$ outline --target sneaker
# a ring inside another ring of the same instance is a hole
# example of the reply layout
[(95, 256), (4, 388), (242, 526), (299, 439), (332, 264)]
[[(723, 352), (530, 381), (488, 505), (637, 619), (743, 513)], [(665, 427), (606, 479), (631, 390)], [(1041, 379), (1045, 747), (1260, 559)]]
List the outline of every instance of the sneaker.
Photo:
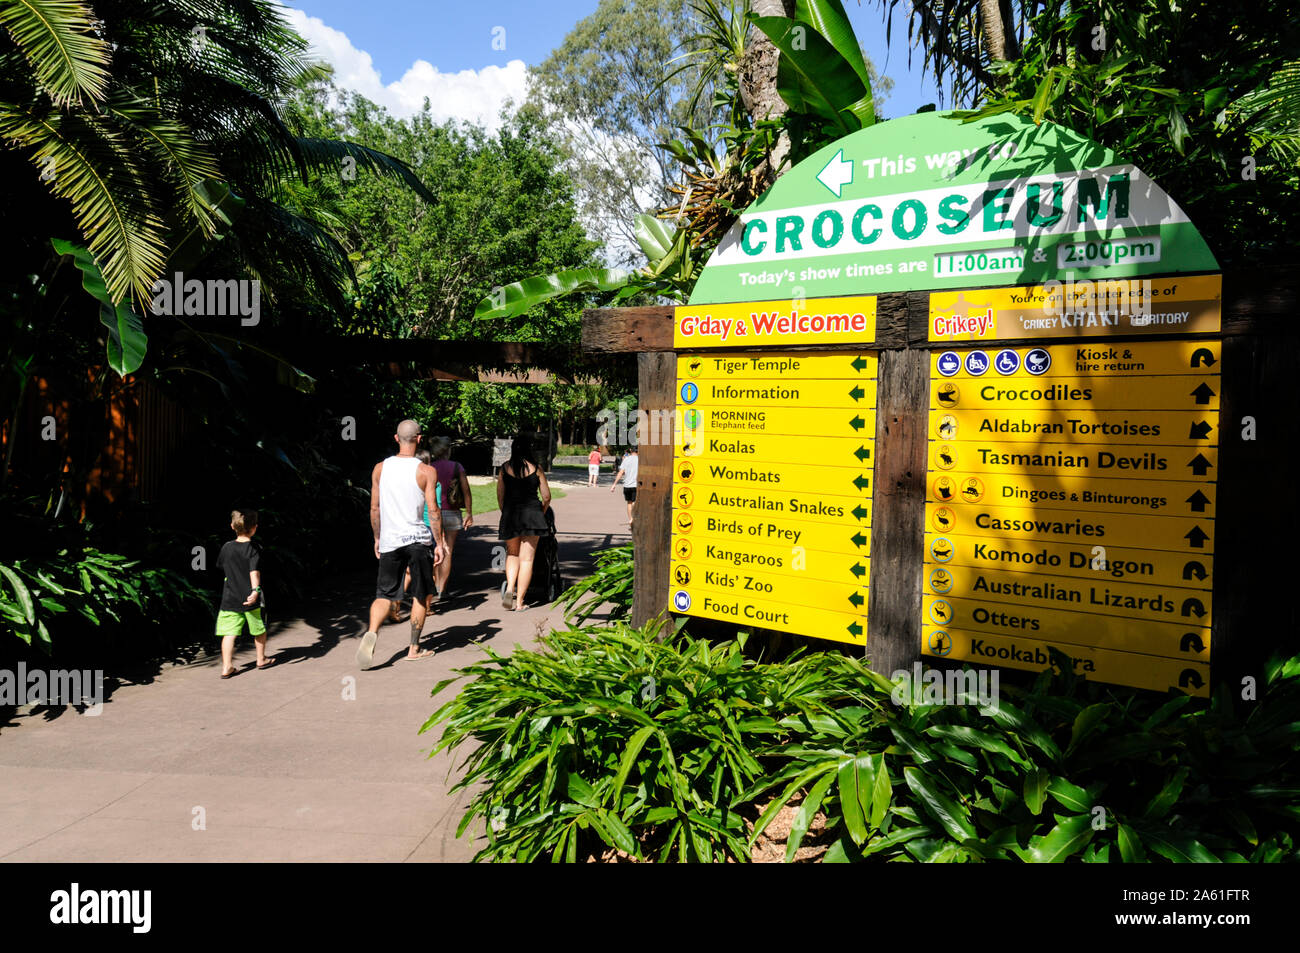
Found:
[(377, 642), (377, 633), (368, 631), (364, 635), (356, 654), (356, 660), (358, 665), (361, 670), (368, 670), (371, 666), (373, 662), (373, 657)]

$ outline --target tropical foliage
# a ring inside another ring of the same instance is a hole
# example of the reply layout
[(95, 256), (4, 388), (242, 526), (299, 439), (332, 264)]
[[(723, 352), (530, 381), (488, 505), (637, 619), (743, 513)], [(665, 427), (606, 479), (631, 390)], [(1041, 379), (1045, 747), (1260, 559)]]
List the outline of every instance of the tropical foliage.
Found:
[(595, 566), (592, 572), (561, 594), (556, 604), (565, 611), (565, 620), (572, 625), (581, 625), (604, 606), (609, 606), (607, 618), (611, 621), (625, 618), (632, 609), (634, 576), (632, 544), (594, 551)]
[(740, 642), (711, 643), (680, 633), (660, 642), (654, 625), (636, 631), (618, 623), (608, 628), (552, 632), (535, 651), (517, 647), (509, 659), (494, 653), (459, 673), (469, 683), (432, 715), (421, 730), (444, 729), (433, 753), (463, 749), (465, 774), (456, 786), (473, 792), (459, 834), (483, 822), (486, 840), (477, 859), (577, 861), (619, 852), (637, 860), (749, 861), (754, 843), (783, 808), (794, 808), (785, 858), (814, 841), (822, 860), (1089, 862), (1187, 861), (1268, 862), (1292, 859), (1300, 831), (1300, 756), (1293, 743), (1300, 726), (1300, 658), (1272, 661), (1261, 680), (1259, 701), (1240, 702), (1222, 693), (1210, 701), (1100, 686), (1046, 672), (1027, 686), (977, 684), (974, 675), (950, 674), (951, 695), (929, 694), (930, 682), (888, 681), (856, 659), (829, 651), (766, 664), (746, 658)]

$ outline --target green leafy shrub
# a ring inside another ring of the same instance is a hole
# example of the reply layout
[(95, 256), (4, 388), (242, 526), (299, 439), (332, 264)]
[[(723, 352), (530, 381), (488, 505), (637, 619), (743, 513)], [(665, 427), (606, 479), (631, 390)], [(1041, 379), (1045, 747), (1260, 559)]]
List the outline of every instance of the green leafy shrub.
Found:
[[(1290, 859), (1300, 830), (1300, 753), (1300, 657), (1268, 665), (1262, 698), (1241, 719), (1224, 693), (1207, 704), (1187, 696), (1166, 697), (1043, 673), (1028, 690), (1003, 687), (997, 707), (983, 707), (968, 693), (958, 696), (969, 704), (912, 705), (907, 692), (898, 693), (904, 705), (867, 708), (844, 707), (758, 755), (776, 768), (742, 797), (747, 800), (780, 789), (755, 827), (755, 836), (796, 793), (803, 793), (799, 820), (823, 810), (832, 842), (825, 861), (865, 859), (933, 861), (1020, 860), (1027, 862), (1085, 861), (1266, 862)], [(797, 822), (786, 855), (798, 847)]]
[(52, 641), (50, 628), (57, 616), (72, 613), (96, 627), (106, 622), (123, 624), (141, 619), (157, 619), (171, 613), (181, 614), (208, 604), (208, 595), (175, 570), (145, 566), (120, 554), (105, 553), (88, 546), (77, 550), (64, 548), (51, 557), (15, 559), (0, 563), (0, 609), (5, 627), (27, 644), (49, 651)]
[(1272, 862), (1292, 859), (1300, 827), (1300, 754), (1300, 657), (1267, 666), (1260, 699), (1238, 713), (1224, 693), (1206, 701), (1105, 686), (1046, 672), (1024, 688), (1000, 684), (995, 705), (984, 705), (968, 683), (953, 704), (917, 704), (907, 690), (840, 653), (822, 652), (764, 665), (744, 658), (736, 641), (715, 645), (680, 634), (660, 645), (655, 627), (553, 631), (536, 651), (518, 649), (508, 658), (496, 654), (458, 673), (470, 682), (420, 729), (445, 728), (431, 755), (474, 742), (458, 787), (476, 791), (458, 832), (478, 817), (486, 821), (488, 842), (477, 859), (573, 861), (614, 849), (641, 860), (750, 860), (750, 848), (782, 809), (799, 801), (786, 842), (787, 861), (810, 839), (819, 814), (825, 822), (815, 836), (824, 860), (1089, 862), (1188, 861)]
[[(782, 719), (824, 720), (831, 700), (841, 701), (860, 664), (831, 652), (764, 666), (743, 658), (736, 641), (713, 646), (680, 633), (660, 644), (655, 626), (633, 629), (619, 623), (606, 629), (556, 631), (541, 639), (542, 651), (518, 649), (508, 658), (488, 650), (489, 658), (461, 671), (458, 677), (471, 679), (458, 696), (435, 711), (420, 731), (446, 726), (430, 756), (474, 741), (457, 788), (476, 791), (457, 835), (477, 817), (486, 821), (488, 842), (475, 859), (574, 861), (612, 848), (638, 859), (692, 861), (749, 860), (748, 824), (734, 806), (740, 793), (764, 777), (766, 769), (753, 754), (760, 745), (784, 738), (791, 730)], [(848, 700), (871, 703), (855, 689)], [(438, 684), (436, 694), (456, 679)]]
[(565, 620), (572, 625), (580, 625), (605, 604), (611, 605), (609, 620), (619, 620), (629, 615), (632, 608), (634, 575), (632, 544), (628, 544), (596, 551), (594, 571), (562, 593), (556, 603), (565, 610)]

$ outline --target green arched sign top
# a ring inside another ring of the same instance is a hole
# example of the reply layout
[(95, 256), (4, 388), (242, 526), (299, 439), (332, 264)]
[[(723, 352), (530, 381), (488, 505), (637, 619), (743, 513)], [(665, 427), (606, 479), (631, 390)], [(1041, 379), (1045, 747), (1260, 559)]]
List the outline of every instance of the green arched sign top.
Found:
[(1140, 169), (1098, 144), (1050, 122), (1039, 125), (1007, 113), (965, 124), (944, 113), (925, 113), (880, 123), (839, 139), (793, 167), (745, 211), (719, 244), (696, 284), (689, 304), (874, 294), (882, 292), (1031, 284), (1054, 280), (1095, 280), (1218, 271), (1213, 254), (1180, 207)]

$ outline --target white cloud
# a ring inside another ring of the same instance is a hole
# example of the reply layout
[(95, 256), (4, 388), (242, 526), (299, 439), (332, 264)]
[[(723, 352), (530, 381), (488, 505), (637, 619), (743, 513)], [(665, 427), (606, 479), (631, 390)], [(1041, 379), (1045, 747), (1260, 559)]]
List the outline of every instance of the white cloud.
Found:
[(356, 92), (381, 105), (398, 117), (408, 117), (420, 111), (425, 97), (429, 99), (433, 118), (437, 121), (449, 119), (468, 120), (494, 129), (498, 124), (499, 113), (506, 101), (522, 102), (527, 93), (528, 83), (526, 66), (522, 60), (511, 60), (503, 66), (489, 65), (481, 69), (444, 73), (425, 60), (416, 60), (399, 80), (385, 84), (369, 53), (356, 48), (346, 34), (296, 9), (284, 7), (285, 16), (294, 29), (310, 43), (312, 52), (335, 68), (335, 85)]

